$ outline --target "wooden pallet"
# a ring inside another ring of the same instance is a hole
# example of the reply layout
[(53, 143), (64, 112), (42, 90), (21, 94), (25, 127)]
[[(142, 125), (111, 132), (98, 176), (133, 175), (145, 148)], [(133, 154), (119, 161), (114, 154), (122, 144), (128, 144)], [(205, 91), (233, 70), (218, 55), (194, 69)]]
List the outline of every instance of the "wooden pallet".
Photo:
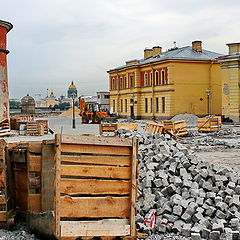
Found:
[(138, 124), (136, 123), (119, 123), (115, 124), (100, 124), (99, 127), (99, 131), (101, 136), (104, 133), (114, 133), (114, 131), (120, 128), (126, 128), (130, 130), (134, 131), (138, 129)]
[(169, 133), (171, 135), (175, 137), (182, 136), (184, 136), (188, 134), (187, 125), (185, 120), (179, 120), (175, 121), (164, 121), (163, 123), (164, 127), (164, 131), (165, 133)]
[(26, 127), (26, 135), (35, 136), (43, 136), (44, 134), (44, 125), (40, 123), (36, 122), (27, 122)]
[(34, 117), (31, 115), (26, 115), (24, 116), (20, 116), (12, 117), (10, 120), (11, 129), (15, 130), (19, 130), (19, 122), (25, 122), (23, 123), (30, 122), (34, 121)]
[(222, 125), (221, 120), (219, 117), (215, 117), (213, 118), (199, 118), (197, 122), (198, 130), (200, 132), (213, 132), (218, 131), (220, 130)]
[(154, 134), (162, 134), (163, 132), (163, 125), (162, 123), (148, 122), (147, 122), (145, 126), (145, 132), (146, 132)]

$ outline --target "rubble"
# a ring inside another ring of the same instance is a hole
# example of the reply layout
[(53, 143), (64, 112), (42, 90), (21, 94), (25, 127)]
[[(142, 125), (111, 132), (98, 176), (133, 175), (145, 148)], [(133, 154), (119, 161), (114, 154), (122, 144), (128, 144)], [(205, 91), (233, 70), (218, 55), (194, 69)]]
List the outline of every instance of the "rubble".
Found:
[(173, 121), (181, 120), (185, 120), (188, 126), (190, 125), (191, 126), (197, 126), (197, 122), (198, 116), (197, 116), (193, 114), (179, 114), (177, 115), (176, 115), (172, 118), (170, 119)]
[(137, 214), (137, 223), (138, 231), (150, 234), (171, 233), (176, 233), (192, 239), (225, 239), (226, 235), (239, 236), (240, 203), (239, 194), (240, 185), (239, 174), (232, 169), (227, 167), (223, 168), (197, 159), (193, 151), (189, 150), (183, 145), (173, 139), (168, 135), (161, 135), (135, 132), (122, 128), (115, 132), (116, 135), (125, 138), (139, 138), (139, 154), (138, 156), (139, 166)]

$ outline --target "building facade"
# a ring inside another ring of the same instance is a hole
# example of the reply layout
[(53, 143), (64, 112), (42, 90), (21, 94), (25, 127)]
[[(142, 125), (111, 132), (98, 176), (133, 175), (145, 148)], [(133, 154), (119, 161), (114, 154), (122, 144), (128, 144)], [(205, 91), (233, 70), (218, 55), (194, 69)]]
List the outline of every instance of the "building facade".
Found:
[(109, 111), (110, 111), (110, 93), (108, 92), (97, 92), (97, 101), (100, 105), (101, 104), (102, 109)]
[(193, 45), (180, 48), (174, 48), (162, 53), (162, 47), (156, 47), (144, 50), (144, 59), (127, 61), (126, 65), (109, 70), (110, 102), (110, 109), (122, 117), (131, 117), (139, 119), (155, 117), (159, 119), (167, 119), (178, 114), (189, 113), (201, 116), (209, 114), (221, 114), (222, 107), (221, 86), (221, 72), (220, 63), (215, 59), (222, 55), (220, 54), (202, 49), (202, 41), (196, 41), (191, 43)]
[(223, 83), (222, 96), (222, 105), (223, 103), (222, 111), (222, 115), (231, 119), (236, 122), (240, 122), (240, 43), (229, 43), (231, 44), (227, 44), (229, 48), (229, 54), (225, 56), (219, 57), (219, 59), (218, 59), (221, 64), (222, 72)]

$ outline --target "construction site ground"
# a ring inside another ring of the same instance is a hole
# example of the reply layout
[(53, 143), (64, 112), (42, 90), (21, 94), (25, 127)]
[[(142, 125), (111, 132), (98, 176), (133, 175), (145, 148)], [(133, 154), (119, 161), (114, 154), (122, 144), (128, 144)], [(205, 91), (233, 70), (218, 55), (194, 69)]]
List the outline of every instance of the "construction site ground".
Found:
[[(210, 163), (234, 168), (238, 170), (240, 169), (240, 125), (234, 124), (223, 124), (222, 129), (222, 134), (216, 133), (198, 133), (196, 126), (191, 126), (191, 136), (182, 137), (177, 140), (182, 143), (189, 149), (193, 150), (197, 155), (201, 159)], [(77, 115), (76, 120), (76, 127), (74, 130), (72, 127), (72, 117), (67, 116), (67, 117), (54, 116), (50, 117), (43, 118), (44, 120), (48, 120), (49, 128), (55, 133), (42, 136), (22, 136), (16, 135), (11, 137), (5, 138), (7, 142), (26, 141), (32, 140), (53, 139), (55, 134), (71, 134), (75, 135), (90, 134), (99, 135), (99, 125), (95, 124), (81, 124), (81, 119)], [(10, 233), (4, 230), (0, 230), (0, 239), (38, 239), (33, 235), (29, 235), (21, 229), (14, 232), (13, 231), (14, 235), (7, 235)], [(170, 236), (166, 235), (161, 235), (158, 239), (190, 239), (188, 238), (172, 235)], [(139, 123), (138, 131), (143, 132), (146, 121), (140, 120), (142, 121), (134, 121)], [(26, 237), (20, 238), (19, 232), (23, 233)], [(148, 239), (157, 239), (156, 236), (152, 236)], [(125, 120), (121, 119), (121, 123)]]
[[(179, 141), (195, 152), (202, 160), (217, 164), (225, 165), (226, 166), (240, 169), (240, 124), (223, 124), (222, 129), (225, 130), (225, 135), (214, 133), (197, 133), (197, 128), (191, 125), (190, 131), (193, 132), (192, 136), (188, 137), (183, 137), (179, 138)], [(72, 127), (72, 117), (66, 116), (68, 117), (52, 116), (53, 117), (42, 118), (49, 121), (49, 128), (54, 131), (54, 134), (50, 134), (42, 136), (37, 137), (27, 136), (14, 136), (5, 139), (9, 142), (34, 140), (53, 139), (55, 134), (71, 134), (75, 135), (90, 134), (99, 135), (99, 124), (82, 124), (80, 117), (76, 116), (76, 127), (74, 130)], [(145, 125), (143, 120), (137, 121), (139, 124), (138, 131), (143, 133)], [(229, 128), (231, 133), (227, 134), (226, 133)], [(121, 119), (121, 123), (125, 120)], [(220, 144), (213, 143), (215, 141)], [(205, 139), (202, 143), (201, 141)]]

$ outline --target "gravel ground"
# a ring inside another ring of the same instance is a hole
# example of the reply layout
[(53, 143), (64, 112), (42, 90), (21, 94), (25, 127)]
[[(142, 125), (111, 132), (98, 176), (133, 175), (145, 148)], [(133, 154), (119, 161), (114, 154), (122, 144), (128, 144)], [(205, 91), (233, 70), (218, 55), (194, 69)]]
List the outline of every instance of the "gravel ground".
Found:
[(197, 121), (198, 117), (196, 115), (192, 114), (181, 114), (174, 116), (171, 120), (175, 121), (180, 120), (186, 120), (187, 125), (190, 126), (197, 126)]

